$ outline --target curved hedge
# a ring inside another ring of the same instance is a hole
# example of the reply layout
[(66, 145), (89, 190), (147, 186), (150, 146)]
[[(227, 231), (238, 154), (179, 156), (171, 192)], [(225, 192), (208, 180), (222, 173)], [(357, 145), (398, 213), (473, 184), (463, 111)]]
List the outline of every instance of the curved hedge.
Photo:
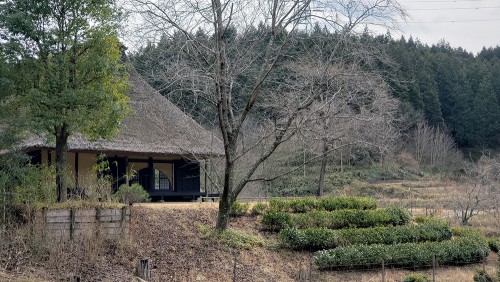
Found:
[(297, 213), (302, 213), (314, 210), (334, 211), (335, 210), (350, 209), (369, 210), (377, 208), (377, 202), (371, 198), (350, 196), (352, 197), (329, 197), (315, 198), (283, 199), (271, 198), (269, 201), (270, 207), (273, 211), (277, 211)]
[(335, 248), (339, 246), (344, 246), (366, 244), (366, 245), (377, 244), (388, 244), (418, 242), (433, 241), (442, 241), (451, 239), (452, 233), (448, 225), (444, 222), (430, 222), (425, 224), (415, 225), (376, 227), (372, 228), (331, 230), (329, 229), (306, 229), (300, 230), (292, 228), (285, 228), (280, 231), (280, 237), (283, 243), (292, 249), (301, 250), (317, 250)]
[(459, 265), (480, 262), (484, 256), (488, 254), (489, 248), (487, 242), (481, 238), (467, 237), (463, 237), (455, 240), (450, 240), (441, 242), (407, 243), (388, 245), (359, 245), (347, 247), (339, 247), (335, 249), (319, 251), (315, 253), (315, 259), (316, 263), (320, 269), (345, 269), (362, 268), (379, 267), (384, 259), (385, 265), (392, 265), (400, 267), (426, 267), (432, 265), (432, 257), (435, 253), (437, 263), (441, 265)]
[(290, 214), (285, 212), (275, 211), (270, 211), (263, 215), (262, 222), (265, 228), (271, 230), (279, 230), (288, 227), (294, 227), (299, 229), (312, 228), (321, 228), (336, 229), (360, 227), (369, 227), (393, 225), (404, 225), (409, 223), (411, 219), (410, 213), (405, 208), (395, 206), (383, 209), (373, 210), (347, 210), (325, 211), (312, 211), (300, 214)]

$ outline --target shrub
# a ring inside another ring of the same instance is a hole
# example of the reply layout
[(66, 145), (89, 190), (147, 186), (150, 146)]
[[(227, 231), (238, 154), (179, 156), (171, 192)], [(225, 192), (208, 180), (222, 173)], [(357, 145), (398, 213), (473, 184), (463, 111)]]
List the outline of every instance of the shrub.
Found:
[(451, 228), (452, 232), (452, 235), (456, 237), (475, 237), (480, 239), (486, 241), (486, 238), (483, 233), (476, 229), (468, 227), (453, 227)]
[(400, 206), (393, 206), (386, 208), (386, 210), (387, 214), (388, 212), (390, 218), (393, 225), (402, 225), (407, 224), (411, 222), (411, 214), (404, 208)]
[(334, 268), (335, 269), (350, 269), (358, 267), (362, 268), (371, 267), (380, 267), (382, 259), (386, 265), (393, 265), (399, 267), (423, 267), (430, 266), (432, 261), (432, 256), (435, 255), (437, 262), (441, 265), (459, 265), (480, 262), (484, 256), (488, 254), (489, 249), (486, 241), (472, 237), (464, 237), (454, 240), (450, 240), (441, 242), (407, 243), (388, 245), (359, 245), (320, 251), (316, 252), (315, 257), (316, 263), (320, 269)]
[(235, 200), (232, 204), (230, 210), (230, 216), (233, 217), (239, 217), (245, 215), (248, 210), (249, 206), (249, 203), (243, 203), (237, 200)]
[(426, 274), (422, 273), (413, 273), (415, 274), (411, 274), (404, 278), (403, 282), (431, 282), (431, 281), (427, 276)]
[(431, 222), (446, 222), (443, 219), (431, 216), (415, 216), (413, 219), (414, 222), (420, 224)]
[(265, 213), (268, 208), (268, 205), (265, 203), (259, 202), (254, 205), (251, 210), (251, 214), (254, 216), (260, 215)]
[(441, 222), (431, 222), (426, 224), (382, 227), (345, 229), (338, 230), (322, 229), (306, 229), (300, 230), (291, 228), (287, 228), (280, 231), (280, 236), (282, 243), (294, 249), (317, 250), (329, 248), (334, 248), (338, 246), (344, 246), (364, 244), (366, 245), (375, 244), (388, 244), (431, 241), (442, 241), (451, 239), (452, 234), (448, 224)]
[(493, 277), (484, 270), (482, 269), (476, 269), (473, 279), (473, 281), (478, 282), (493, 282), (495, 281)]
[(333, 248), (338, 247), (340, 239), (337, 232), (333, 230), (325, 229), (308, 229), (300, 230), (293, 228), (285, 228), (280, 231), (280, 238), (281, 242), (289, 248), (297, 250), (319, 250)]
[(144, 202), (148, 202), (150, 201), (150, 197), (148, 193), (143, 188), (140, 184), (135, 183), (131, 185), (130, 186), (126, 184), (121, 185), (118, 190), (113, 196), (116, 200), (122, 203), (126, 204), (131, 205), (134, 203)]
[[(262, 222), (267, 229), (276, 230), (286, 227), (295, 227), (299, 229), (312, 228), (322, 228), (335, 229), (361, 227), (370, 227), (392, 225), (401, 225), (408, 224), (412, 217), (406, 209), (399, 207), (390, 207), (385, 209), (371, 210), (348, 210), (326, 211), (318, 211), (316, 210), (300, 214), (288, 214), (285, 212), (274, 211), (264, 215)], [(267, 224), (272, 222), (272, 227)]]
[(303, 213), (314, 210), (335, 211), (333, 210), (351, 209), (368, 210), (377, 208), (377, 204), (374, 199), (361, 197), (325, 197), (316, 199), (308, 197), (309, 198), (291, 199), (275, 199), (277, 198), (270, 199), (270, 208), (276, 211), (280, 211), (298, 213)]
[(0, 170), (0, 194), (4, 194), (0, 201), (6, 215), (12, 220), (16, 220), (25, 221), (31, 218), (38, 205), (49, 205), (56, 202), (55, 171), (53, 167), (49, 167), (42, 165), (28, 165), (14, 172), (19, 174), (8, 175), (10, 168), (5, 171)]
[(498, 253), (500, 248), (500, 238), (490, 238), (488, 241), (489, 246), (492, 252)]
[(282, 211), (289, 211), (290, 207), (290, 200), (286, 200), (275, 198), (270, 198), (269, 201), (269, 206), (272, 211), (277, 211), (275, 212)]
[(290, 214), (284, 212), (274, 211), (271, 210), (264, 214), (262, 218), (262, 222), (265, 228), (269, 230), (275, 230), (273, 231), (279, 230), (286, 227), (292, 226), (292, 218)]

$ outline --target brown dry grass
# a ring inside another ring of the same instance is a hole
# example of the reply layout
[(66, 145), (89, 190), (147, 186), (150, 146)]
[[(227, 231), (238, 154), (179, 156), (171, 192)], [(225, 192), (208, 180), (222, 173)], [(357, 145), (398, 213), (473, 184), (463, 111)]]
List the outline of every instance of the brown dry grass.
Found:
[[(20, 273), (7, 273), (0, 270), (0, 281), (5, 282), (23, 282), (27, 281), (36, 282), (46, 282), (51, 281), (41, 278), (40, 279), (40, 274), (30, 273), (30, 271), (26, 270), (24, 272)], [(44, 276), (43, 274), (42, 277)]]

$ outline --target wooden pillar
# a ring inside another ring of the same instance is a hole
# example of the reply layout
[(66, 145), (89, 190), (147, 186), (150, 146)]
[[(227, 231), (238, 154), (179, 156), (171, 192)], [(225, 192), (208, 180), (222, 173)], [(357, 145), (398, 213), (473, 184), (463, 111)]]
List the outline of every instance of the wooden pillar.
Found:
[(147, 190), (154, 190), (155, 180), (155, 173), (153, 159), (151, 156), (148, 160), (148, 164), (149, 182), (149, 187), (147, 187)]
[(51, 150), (47, 150), (47, 156), (48, 154), (47, 158), (47, 162), (48, 166), (51, 166), (52, 160)]
[(125, 156), (125, 165), (126, 181), (126, 185), (128, 186), (131, 184), (129, 183), (130, 177), (130, 172), (129, 165), (128, 156)]
[(208, 175), (209, 163), (208, 159), (205, 159), (205, 163), (204, 180), (204, 188), (206, 196), (208, 197)]
[(79, 153), (77, 152), (75, 152), (75, 162), (74, 166), (75, 172), (75, 187), (78, 188), (79, 188)]

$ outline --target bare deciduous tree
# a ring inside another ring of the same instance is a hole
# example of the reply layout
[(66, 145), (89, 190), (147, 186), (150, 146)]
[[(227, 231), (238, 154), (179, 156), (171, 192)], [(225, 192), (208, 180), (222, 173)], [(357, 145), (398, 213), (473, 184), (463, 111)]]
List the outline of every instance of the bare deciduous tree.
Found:
[(390, 145), (398, 135), (392, 124), (398, 105), (398, 101), (390, 96), (387, 86), (379, 74), (361, 69), (358, 64), (340, 66), (329, 61), (326, 67), (318, 68), (319, 63), (307, 65), (303, 63), (303, 68), (308, 67), (307, 73), (312, 81), (315, 78), (322, 82), (323, 91), (311, 108), (307, 125), (303, 130), (307, 139), (320, 141), (312, 144), (318, 144), (321, 158), (321, 165), (318, 184), (317, 195), (322, 196), (324, 192), (324, 178), (329, 154), (341, 147), (354, 145), (376, 147), (381, 155), (381, 159), (391, 151)]
[(439, 128), (434, 128), (430, 126), (425, 122), (418, 122), (414, 131), (413, 138), (414, 155), (417, 161), (421, 164), (426, 164), (432, 167), (443, 167), (461, 159), (460, 153), (456, 148), (455, 142), (451, 136)]
[[(283, 56), (297, 31), (306, 31), (317, 20), (346, 37), (356, 31), (363, 25), (391, 25), (395, 16), (404, 16), (404, 12), (396, 1), (390, 0), (324, 0), (320, 1), (306, 0), (234, 0), (220, 1), (173, 0), (165, 1), (143, 0), (129, 0), (128, 8), (141, 17), (140, 24), (141, 34), (156, 37), (177, 38), (178, 53), (169, 57), (165, 87), (174, 83), (184, 87), (213, 105), (225, 151), (224, 180), (216, 228), (221, 231), (228, 227), (230, 205), (248, 183), (255, 180), (254, 175), (261, 164), (284, 142), (293, 136), (303, 122), (301, 118), (319, 96), (314, 85), (291, 66), (294, 60)], [(253, 144), (249, 144), (248, 148), (262, 147), (259, 154), (251, 164), (247, 164), (240, 178), (235, 177), (238, 162), (253, 150), (242, 149), (242, 134), (244, 128), (253, 114), (266, 115), (266, 133)], [(247, 34), (245, 42), (234, 40), (239, 34)], [(279, 104), (269, 105), (275, 100)], [(265, 101), (265, 96), (273, 101)]]
[(483, 155), (477, 163), (473, 164), (469, 164), (462, 179), (456, 185), (450, 205), (454, 212), (460, 219), (462, 225), (468, 225), (470, 218), (482, 212), (487, 212), (498, 208), (498, 202), (500, 199), (500, 162), (496, 160)]

